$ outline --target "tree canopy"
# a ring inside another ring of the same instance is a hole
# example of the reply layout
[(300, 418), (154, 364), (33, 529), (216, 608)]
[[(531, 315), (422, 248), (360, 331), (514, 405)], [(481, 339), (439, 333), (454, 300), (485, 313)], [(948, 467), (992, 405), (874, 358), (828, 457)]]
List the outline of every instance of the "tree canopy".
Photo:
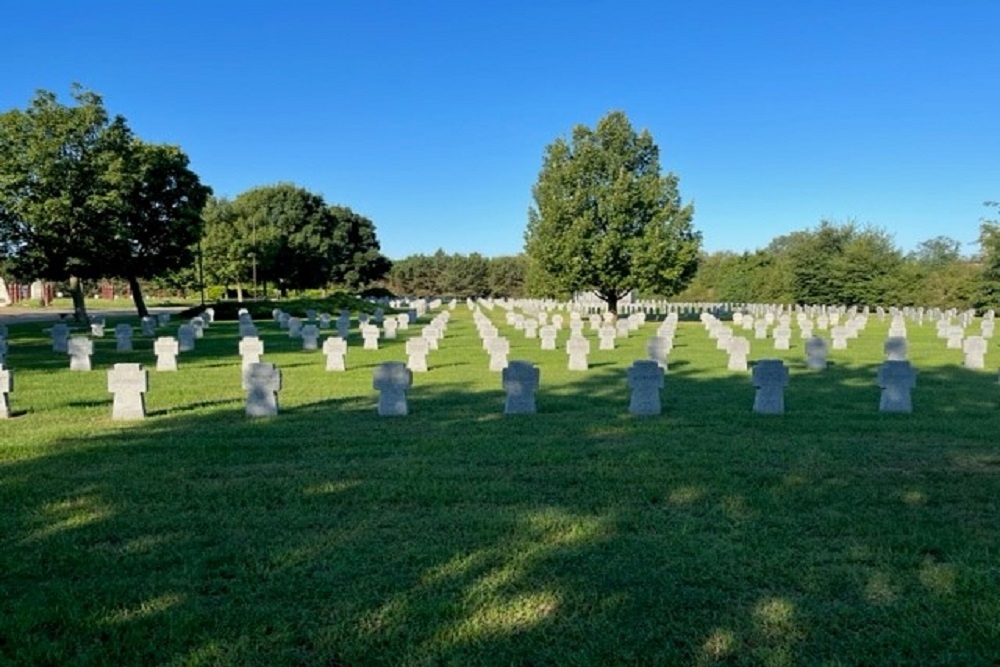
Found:
[(448, 254), (440, 249), (432, 255), (415, 254), (394, 262), (388, 280), (389, 286), (396, 294), (414, 296), (495, 297), (507, 297), (516, 298), (524, 296), (526, 265), (524, 255), (487, 258), (477, 253), (464, 254)]
[(943, 235), (920, 243), (913, 252), (904, 255), (886, 231), (870, 226), (824, 221), (815, 227), (775, 238), (766, 248), (744, 253), (720, 252), (703, 255), (697, 274), (680, 299), (731, 302), (780, 302), (785, 303), (902, 306), (919, 305), (951, 308), (996, 307), (999, 300), (989, 292), (988, 267), (990, 257), (1000, 258), (1000, 235), (988, 220), (983, 223), (981, 241), (982, 252), (977, 256), (962, 256), (961, 242)]
[(26, 110), (15, 109), (0, 115), (0, 243), (11, 270), (19, 277), (68, 281), (78, 319), (87, 319), (80, 278), (122, 277), (129, 281), (140, 316), (146, 314), (138, 279), (173, 271), (192, 261), (191, 247), (201, 235), (200, 212), (210, 191), (188, 167), (188, 157), (177, 147), (146, 144), (135, 137), (122, 116), (110, 117), (99, 95), (76, 86), (71, 93), (76, 105), (62, 105), (53, 92), (39, 91)]
[(676, 175), (660, 173), (659, 150), (648, 131), (635, 132), (624, 112), (613, 111), (600, 120), (594, 130), (582, 125), (575, 126), (569, 140), (559, 137), (545, 149), (543, 165), (533, 191), (534, 202), (525, 235), (532, 291), (543, 297), (592, 289), (616, 312), (618, 300), (633, 289), (668, 296), (679, 292), (692, 278), (697, 267), (701, 236), (692, 226), (693, 206), (681, 202)]
[(210, 278), (222, 284), (233, 285), (242, 293), (243, 286), (260, 282), (272, 284), (281, 290), (318, 288), (333, 285), (358, 289), (384, 276), (392, 264), (381, 253), (373, 221), (343, 206), (328, 206), (321, 196), (289, 182), (251, 188), (232, 200), (212, 199), (205, 210), (206, 228), (203, 246), (205, 269)]

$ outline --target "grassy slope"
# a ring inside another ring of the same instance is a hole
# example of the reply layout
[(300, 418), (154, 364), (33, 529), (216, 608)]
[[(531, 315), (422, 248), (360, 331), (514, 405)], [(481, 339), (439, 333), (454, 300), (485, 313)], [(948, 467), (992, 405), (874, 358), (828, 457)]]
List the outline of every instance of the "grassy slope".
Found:
[[(920, 371), (913, 415), (880, 415), (873, 380), (887, 326), (876, 321), (822, 374), (805, 370), (800, 340), (785, 354), (793, 370), (783, 417), (753, 416), (749, 374), (730, 373), (699, 324), (682, 324), (663, 393), (664, 415), (640, 420), (628, 415), (624, 371), (642, 352), (653, 323), (612, 352), (598, 352), (595, 338), (589, 373), (569, 373), (564, 352), (543, 352), (492, 315), (512, 339), (512, 356), (541, 364), (539, 415), (503, 417), (499, 375), (490, 372), (467, 310), (459, 308), (428, 374), (416, 376), (408, 418), (378, 419), (370, 375), (379, 361), (404, 358), (402, 339), (367, 352), (352, 338), (347, 373), (324, 373), (321, 353), (302, 353), (272, 325), (266, 326), (266, 359), (283, 368), (282, 415), (252, 421), (243, 417), (235, 324), (217, 323), (175, 374), (151, 372), (147, 421), (130, 424), (111, 423), (105, 371), (116, 360), (153, 364), (151, 340), (137, 342), (137, 353), (115, 354), (113, 337), (98, 342), (92, 373), (69, 373), (66, 358), (50, 352), (38, 326), (12, 327), (8, 366), (15, 370), (14, 417), (0, 425), (0, 661), (17, 664), (320, 665), (765, 664), (991, 664), (1000, 647), (1000, 469), (996, 376), (960, 368), (960, 352), (946, 350), (931, 326), (911, 327), (911, 357)], [(778, 356), (765, 341), (753, 341), (753, 358)]]

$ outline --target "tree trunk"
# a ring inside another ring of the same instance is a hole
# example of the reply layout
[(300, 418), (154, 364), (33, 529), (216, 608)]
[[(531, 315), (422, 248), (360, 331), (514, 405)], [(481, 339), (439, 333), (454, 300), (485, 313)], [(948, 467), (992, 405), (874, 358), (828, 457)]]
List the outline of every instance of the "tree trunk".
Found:
[(244, 296), (242, 287), (242, 283), (238, 281), (236, 284), (237, 296), (237, 301), (241, 304), (244, 300)]
[(617, 292), (611, 291), (600, 296), (607, 302), (608, 311), (616, 315), (617, 317), (618, 297), (619, 299)]
[(85, 301), (79, 278), (75, 276), (70, 276), (68, 281), (70, 293), (74, 309), (74, 319), (78, 324), (89, 325), (89, 318), (86, 309)]
[(138, 279), (132, 275), (127, 278), (130, 288), (134, 304), (136, 308), (139, 318), (147, 317), (149, 312), (145, 304)]

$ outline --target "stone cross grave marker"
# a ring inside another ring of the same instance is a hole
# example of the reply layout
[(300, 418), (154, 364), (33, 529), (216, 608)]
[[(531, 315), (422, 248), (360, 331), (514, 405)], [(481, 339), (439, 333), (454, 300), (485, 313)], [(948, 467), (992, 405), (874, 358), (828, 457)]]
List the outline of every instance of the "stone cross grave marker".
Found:
[(908, 413), (912, 412), (911, 390), (916, 386), (916, 373), (908, 361), (885, 361), (880, 367), (877, 374), (877, 383), (881, 390), (879, 412), (901, 412)]
[(264, 341), (256, 337), (243, 337), (238, 344), (238, 350), (242, 360), (241, 366), (244, 371), (254, 364), (260, 363), (262, 355), (264, 354)]
[(888, 337), (892, 338), (894, 337), (907, 338), (907, 328), (905, 324), (905, 321), (902, 315), (894, 315), (891, 321), (888, 333)]
[(195, 348), (195, 332), (194, 327), (189, 324), (185, 324), (178, 327), (177, 333), (177, 337), (179, 344), (179, 348), (180, 352), (193, 351)]
[(618, 319), (615, 323), (616, 338), (627, 339), (631, 331), (631, 327), (628, 319)]
[(828, 347), (825, 339), (817, 336), (812, 336), (806, 340), (805, 344), (806, 360), (806, 367), (812, 370), (825, 370), (827, 366)]
[(407, 368), (413, 372), (428, 372), (427, 357), (430, 349), (427, 340), (421, 337), (414, 337), (407, 340), (405, 346), (405, 351), (408, 357), (407, 364)]
[(374, 371), (373, 387), (379, 394), (377, 409), (377, 414), (381, 416), (404, 416), (408, 414), (407, 391), (412, 385), (412, 372), (401, 362), (393, 362), (381, 363)]
[(3, 364), (0, 364), (0, 419), (5, 419), (11, 417), (10, 400), (9, 394), (13, 391), (13, 374), (10, 370), (5, 368)]
[(748, 371), (748, 356), (750, 352), (750, 345), (749, 340), (743, 337), (732, 337), (729, 342), (727, 369), (731, 371)]
[(557, 328), (551, 325), (546, 325), (541, 327), (539, 331), (540, 341), (540, 348), (543, 350), (557, 350), (556, 342), (557, 332)]
[(93, 341), (85, 336), (72, 336), (67, 343), (67, 352), (70, 357), (70, 371), (91, 371), (91, 356), (93, 353)]
[(148, 373), (139, 363), (116, 363), (107, 375), (108, 391), (113, 394), (112, 420), (130, 420), (143, 419), (145, 415), (145, 406), (144, 397), (148, 389)]
[(430, 350), (437, 350), (439, 347), (438, 342), (439, 338), (437, 329), (431, 325), (426, 325), (421, 331), (421, 336), (427, 343)]
[(668, 359), (669, 355), (672, 350), (672, 340), (663, 337), (657, 336), (647, 339), (646, 351), (649, 359), (656, 362), (665, 372), (668, 367)]
[(981, 336), (969, 336), (963, 340), (964, 367), (970, 369), (981, 369), (985, 368), (985, 354), (987, 350), (987, 341)]
[(887, 338), (883, 345), (884, 353), (886, 360), (895, 361), (902, 361), (907, 359), (907, 338), (898, 336), (892, 336)]
[(52, 350), (55, 352), (65, 353), (68, 351), (69, 327), (66, 323), (57, 323), (52, 326), (51, 331)]
[(333, 336), (329, 336), (324, 341), (322, 349), (323, 353), (326, 357), (326, 365), (325, 369), (328, 371), (346, 371), (345, 359), (348, 347), (346, 339)]
[(348, 339), (350, 328), (350, 319), (349, 315), (345, 318), (342, 314), (336, 321), (336, 325), (337, 335), (344, 340)]
[(386, 340), (395, 340), (398, 336), (397, 332), (398, 330), (398, 320), (390, 317), (384, 320), (382, 325), (383, 329), (383, 335)]
[(789, 350), (792, 331), (789, 324), (782, 323), (775, 327), (772, 332), (775, 350)]
[(147, 336), (154, 336), (156, 332), (156, 320), (154, 317), (146, 315), (141, 320), (141, 327), (142, 335)]
[(281, 388), (281, 371), (272, 363), (253, 363), (243, 370), (242, 377), (242, 385), (247, 394), (245, 411), (247, 416), (256, 417), (276, 416), (278, 412), (278, 393)]
[(535, 365), (528, 361), (512, 360), (502, 372), (502, 385), (506, 393), (504, 409), (504, 414), (532, 414), (536, 412), (536, 405), (535, 394), (539, 385), (540, 371)]
[(995, 319), (983, 319), (980, 325), (981, 337), (985, 339), (991, 339), (993, 336), (995, 328)]
[(306, 324), (301, 329), (302, 349), (306, 351), (314, 351), (318, 349), (319, 331), (317, 324)]
[(964, 328), (959, 325), (948, 326), (946, 332), (947, 338), (946, 349), (957, 349), (961, 351), (964, 334)]
[(90, 325), (91, 331), (91, 336), (97, 338), (103, 338), (105, 334), (105, 322), (102, 320), (93, 320)]
[(377, 326), (365, 323), (361, 325), (361, 331), (363, 339), (363, 349), (368, 350), (375, 350), (379, 349), (378, 341), (380, 335), (380, 331)]
[(129, 352), (133, 350), (132, 342), (133, 328), (131, 325), (124, 323), (120, 323), (115, 327), (116, 349), (117, 352)]
[(847, 340), (850, 334), (846, 326), (837, 325), (830, 328), (830, 332), (832, 340), (832, 350), (847, 350)]
[(757, 362), (753, 365), (752, 376), (752, 382), (756, 389), (753, 407), (753, 412), (761, 414), (784, 414), (784, 388), (788, 385), (789, 371), (781, 359), (764, 359)]
[(627, 382), (631, 391), (629, 409), (629, 413), (637, 415), (660, 415), (662, 410), (660, 396), (660, 391), (664, 383), (664, 371), (655, 360), (636, 360), (627, 371)]
[(617, 334), (617, 329), (609, 323), (601, 326), (598, 330), (599, 345), (598, 350), (615, 350), (615, 341)]
[(293, 339), (300, 338), (303, 325), (303, 320), (298, 317), (288, 317), (287, 324), (288, 336)]
[(193, 329), (195, 338), (200, 339), (204, 337), (204, 333), (206, 326), (205, 321), (201, 316), (192, 318), (189, 322)]
[(568, 355), (568, 370), (575, 371), (587, 371), (589, 367), (588, 362), (588, 357), (590, 350), (590, 342), (586, 338), (580, 337), (570, 337), (566, 344), (566, 351)]
[(156, 371), (177, 371), (177, 356), (179, 352), (179, 344), (176, 338), (170, 337), (158, 337), (154, 343), (154, 353), (157, 359)]
[(715, 330), (716, 342), (716, 349), (728, 352), (732, 338), (733, 340), (733, 330), (724, 325), (719, 327)]
[(508, 360), (507, 358), (510, 348), (509, 341), (503, 337), (497, 337), (490, 340), (488, 350), (490, 357), (489, 370), (495, 372), (501, 372), (507, 365)]
[(533, 318), (526, 318), (524, 321), (524, 326), (523, 330), (526, 339), (537, 339), (538, 335), (538, 321)]
[(249, 314), (244, 315), (246, 316), (241, 315), (240, 318), (238, 328), (240, 338), (249, 337), (254, 337), (258, 336), (258, 329)]

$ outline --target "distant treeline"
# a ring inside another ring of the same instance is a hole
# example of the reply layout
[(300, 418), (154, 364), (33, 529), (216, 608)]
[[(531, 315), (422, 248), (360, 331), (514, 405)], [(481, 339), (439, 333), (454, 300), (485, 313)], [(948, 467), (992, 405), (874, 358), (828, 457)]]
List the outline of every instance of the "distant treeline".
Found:
[(904, 306), (915, 305), (964, 308), (997, 306), (1000, 251), (1000, 236), (992, 223), (983, 223), (980, 239), (980, 253), (963, 255), (961, 241), (941, 236), (924, 241), (912, 252), (904, 254), (885, 231), (875, 228), (824, 222), (813, 229), (796, 232), (776, 238), (764, 249), (744, 253), (720, 252), (703, 255), (695, 278), (677, 298), (702, 301)]
[(440, 249), (432, 255), (412, 255), (394, 262), (387, 279), (388, 287), (396, 295), (420, 296), (445, 295), (459, 297), (508, 297), (517, 298), (525, 296), (526, 259), (523, 255), (487, 258), (477, 253), (467, 255), (446, 253)]
[[(848, 223), (823, 222), (816, 227), (775, 238), (766, 248), (744, 253), (727, 252), (703, 253), (695, 276), (683, 291), (675, 295), (642, 294), (646, 298), (666, 297), (684, 301), (759, 302), (896, 306), (915, 305), (963, 308), (1000, 308), (1000, 224), (990, 221), (982, 223), (977, 252), (963, 252), (963, 242), (942, 235), (922, 242), (913, 252), (903, 253), (885, 230)], [(537, 297), (564, 296), (541, 293), (535, 283), (525, 281), (529, 262), (523, 255), (488, 258), (476, 253), (470, 255), (448, 254), (441, 250), (432, 255), (413, 255), (395, 262), (386, 285), (396, 294), (421, 296), (425, 295)]]

